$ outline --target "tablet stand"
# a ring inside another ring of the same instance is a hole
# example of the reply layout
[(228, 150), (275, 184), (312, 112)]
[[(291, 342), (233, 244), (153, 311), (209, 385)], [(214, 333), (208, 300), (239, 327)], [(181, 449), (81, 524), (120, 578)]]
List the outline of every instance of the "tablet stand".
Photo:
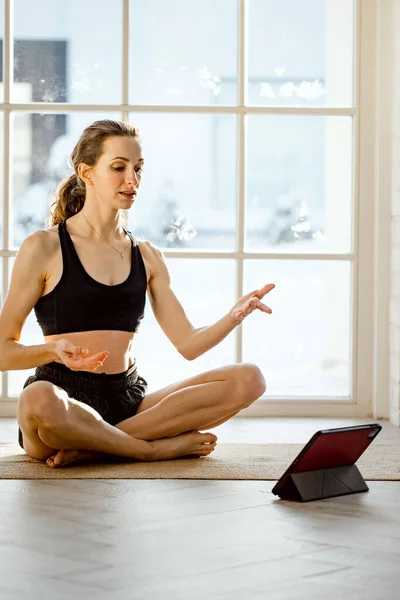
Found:
[(292, 500), (304, 502), (338, 496), (368, 491), (369, 489), (364, 479), (356, 466), (352, 465), (322, 469), (289, 474), (285, 482), (282, 486), (278, 493), (281, 499), (286, 500)]

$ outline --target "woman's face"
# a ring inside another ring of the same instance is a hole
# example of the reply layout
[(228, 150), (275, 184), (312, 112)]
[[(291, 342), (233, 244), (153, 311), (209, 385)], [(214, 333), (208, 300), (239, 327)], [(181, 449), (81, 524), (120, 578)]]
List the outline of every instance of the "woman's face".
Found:
[(113, 136), (105, 139), (103, 146), (103, 152), (94, 167), (90, 168), (87, 174), (89, 178), (89, 187), (98, 198), (109, 204), (110, 200), (115, 208), (128, 210), (135, 200), (140, 186), (144, 161), (140, 143), (137, 139), (130, 136)]

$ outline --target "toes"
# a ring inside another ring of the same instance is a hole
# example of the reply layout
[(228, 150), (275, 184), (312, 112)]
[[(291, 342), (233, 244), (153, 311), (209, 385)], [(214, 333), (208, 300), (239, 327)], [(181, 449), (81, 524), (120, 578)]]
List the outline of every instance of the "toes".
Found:
[(206, 456), (213, 452), (215, 448), (213, 446), (212, 448), (208, 448), (200, 451), (199, 454), (203, 456)]
[(54, 467), (55, 465), (55, 459), (56, 455), (53, 455), (46, 460), (46, 464), (51, 467)]
[(211, 444), (206, 444), (208, 445), (204, 445), (199, 451), (199, 454), (202, 455), (207, 455), (214, 451), (215, 447), (215, 445)]
[(46, 460), (47, 465), (54, 468), (62, 465), (63, 463), (63, 451), (59, 450), (55, 455), (53, 455)]
[(203, 443), (215, 443), (217, 440), (217, 436), (211, 433), (204, 433), (203, 436)]
[(54, 460), (55, 465), (58, 466), (62, 464), (63, 462), (63, 454), (61, 450), (55, 457)]

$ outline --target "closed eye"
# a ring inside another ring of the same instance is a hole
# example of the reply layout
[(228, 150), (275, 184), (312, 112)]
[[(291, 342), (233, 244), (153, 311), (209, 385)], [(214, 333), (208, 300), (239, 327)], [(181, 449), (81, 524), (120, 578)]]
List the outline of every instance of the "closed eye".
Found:
[[(125, 169), (125, 167), (123, 166), (121, 167), (113, 167), (113, 170), (117, 171), (121, 171)], [(143, 172), (143, 168), (144, 167), (140, 166), (136, 168), (135, 171), (140, 173)]]

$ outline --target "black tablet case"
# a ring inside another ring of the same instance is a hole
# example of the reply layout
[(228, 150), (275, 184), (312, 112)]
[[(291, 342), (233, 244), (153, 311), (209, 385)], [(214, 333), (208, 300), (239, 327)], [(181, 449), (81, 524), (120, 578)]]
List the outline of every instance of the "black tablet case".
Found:
[[(360, 472), (354, 463), (370, 444), (382, 428), (379, 424), (365, 425), (318, 431), (305, 446), (273, 489), (273, 493), (283, 499), (303, 502), (368, 491), (368, 487)], [(320, 452), (318, 452), (318, 443), (320, 447)]]

